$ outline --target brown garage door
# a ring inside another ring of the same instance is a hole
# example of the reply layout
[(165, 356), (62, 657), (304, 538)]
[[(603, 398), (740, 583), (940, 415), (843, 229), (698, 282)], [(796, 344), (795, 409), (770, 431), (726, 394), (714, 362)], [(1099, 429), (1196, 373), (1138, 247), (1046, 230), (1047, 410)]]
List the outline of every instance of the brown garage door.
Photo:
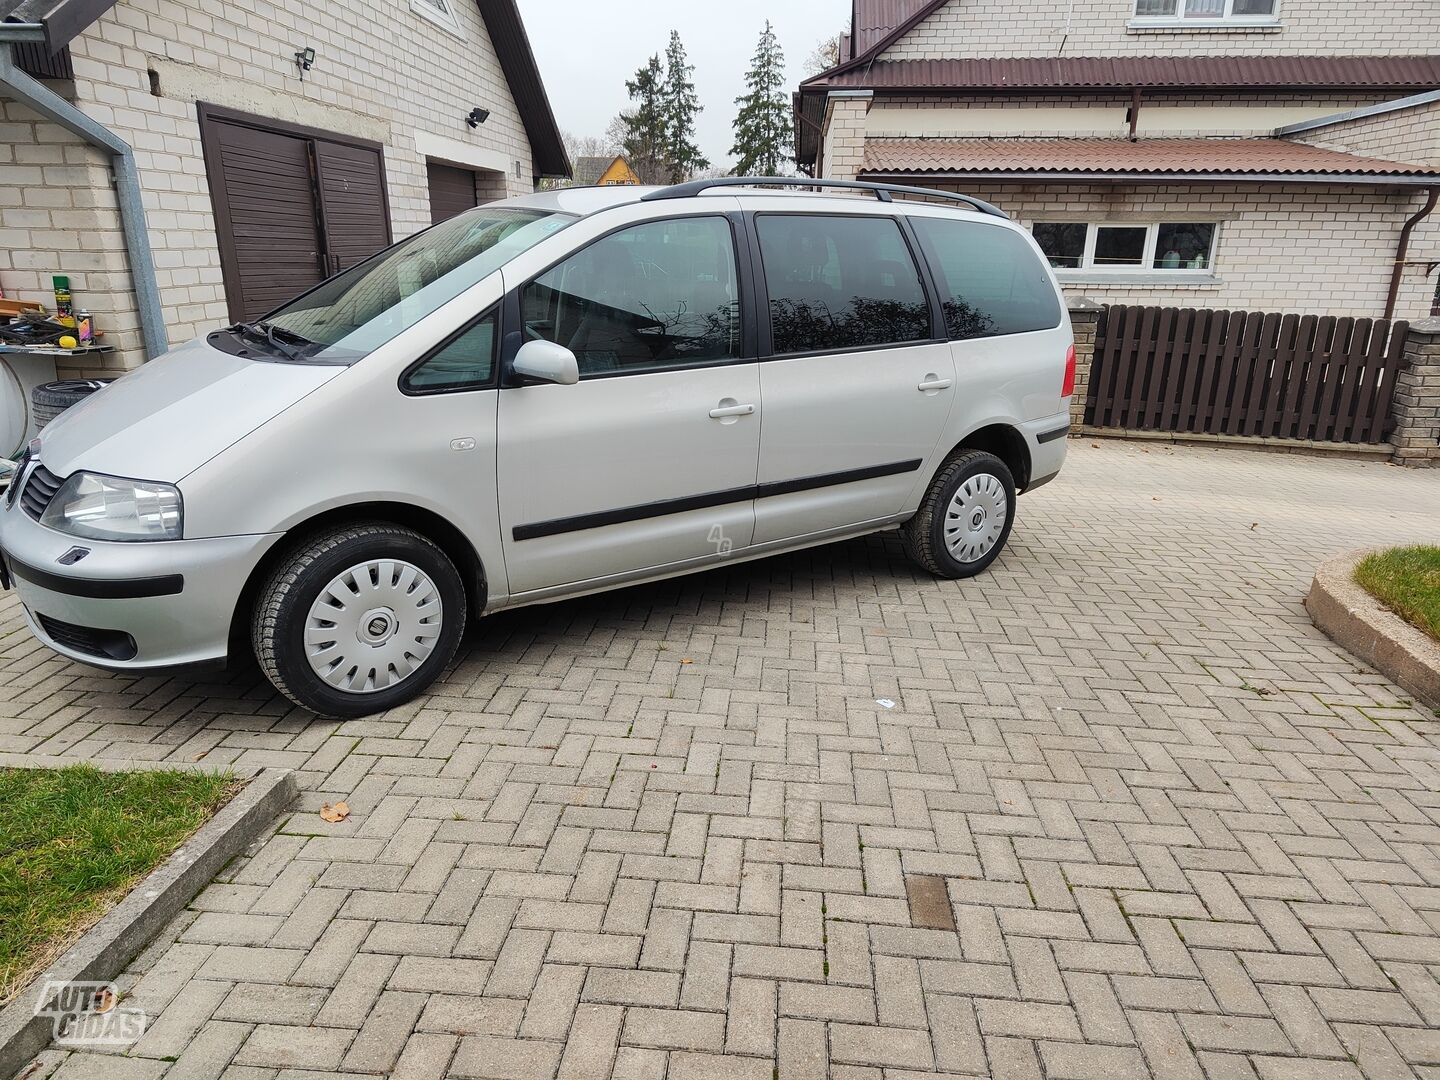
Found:
[(202, 139), (216, 219), (227, 305), (231, 319), (251, 321), (391, 243), (382, 151), (373, 144), (200, 105)]
[(427, 166), (432, 219), (432, 223), (438, 223), (478, 205), (477, 186), (477, 175), (473, 170), (430, 162)]

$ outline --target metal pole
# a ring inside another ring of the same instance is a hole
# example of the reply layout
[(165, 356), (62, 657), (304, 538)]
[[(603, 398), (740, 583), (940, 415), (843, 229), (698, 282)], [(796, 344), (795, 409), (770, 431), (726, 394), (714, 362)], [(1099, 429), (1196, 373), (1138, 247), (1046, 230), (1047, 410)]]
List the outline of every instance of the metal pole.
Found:
[(142, 198), (139, 176), (131, 147), (124, 140), (16, 66), (10, 49), (0, 45), (0, 85), (14, 98), (111, 155), (113, 175), (129, 266), (137, 302), (142, 338), (148, 360), (167, 352), (169, 345)]

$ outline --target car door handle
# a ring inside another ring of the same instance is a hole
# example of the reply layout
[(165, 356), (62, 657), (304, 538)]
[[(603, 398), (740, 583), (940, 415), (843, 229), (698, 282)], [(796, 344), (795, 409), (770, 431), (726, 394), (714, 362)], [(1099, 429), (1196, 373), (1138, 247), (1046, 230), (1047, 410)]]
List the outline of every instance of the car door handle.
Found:
[(709, 416), (714, 419), (720, 419), (752, 415), (755, 411), (755, 406), (751, 404), (737, 404), (718, 407), (709, 411)]
[(953, 385), (953, 380), (939, 378), (933, 375), (927, 375), (924, 381), (919, 384), (917, 388), (920, 392), (930, 392), (948, 389)]

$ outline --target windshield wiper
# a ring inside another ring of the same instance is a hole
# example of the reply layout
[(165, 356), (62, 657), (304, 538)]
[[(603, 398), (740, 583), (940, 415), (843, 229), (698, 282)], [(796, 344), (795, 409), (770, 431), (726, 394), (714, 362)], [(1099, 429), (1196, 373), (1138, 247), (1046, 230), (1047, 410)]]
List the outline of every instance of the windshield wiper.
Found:
[(279, 334), (283, 333), (298, 346), (302, 347), (313, 343), (299, 335), (280, 329), (273, 322), (250, 323), (240, 322), (233, 325), (230, 330), (255, 340), (262, 340), (275, 350), (292, 362), (299, 363), (304, 362), (304, 357), (293, 346), (279, 339)]

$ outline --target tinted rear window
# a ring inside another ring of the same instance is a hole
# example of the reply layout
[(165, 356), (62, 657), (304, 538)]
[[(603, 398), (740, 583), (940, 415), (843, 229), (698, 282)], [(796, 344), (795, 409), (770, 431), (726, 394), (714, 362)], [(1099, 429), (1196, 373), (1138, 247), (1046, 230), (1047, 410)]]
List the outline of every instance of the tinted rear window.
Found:
[(931, 339), (930, 312), (919, 273), (897, 221), (885, 217), (798, 215), (759, 215), (756, 220), (769, 299), (774, 354), (787, 354), (844, 350)]
[(1014, 334), (1056, 328), (1061, 322), (1061, 304), (1038, 256), (1021, 235), (1011, 230), (986, 224), (943, 218), (915, 216), (911, 220), (928, 249), (937, 276), (948, 331), (952, 341)]

